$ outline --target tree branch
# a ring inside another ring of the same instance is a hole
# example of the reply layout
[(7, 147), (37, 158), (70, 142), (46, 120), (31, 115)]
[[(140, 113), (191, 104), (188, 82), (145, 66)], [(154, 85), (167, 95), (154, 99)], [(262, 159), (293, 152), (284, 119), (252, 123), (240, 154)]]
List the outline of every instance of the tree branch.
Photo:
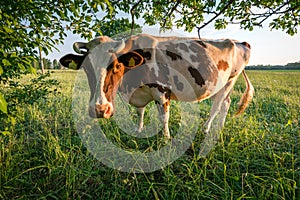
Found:
[[(181, 2), (181, 0), (177, 0), (176, 3), (169, 12), (169, 13), (165, 16), (170, 17), (173, 12), (176, 11), (178, 6)], [(166, 19), (164, 19), (164, 23), (163, 23), (162, 27), (165, 27), (166, 21)]]
[(131, 30), (130, 35), (133, 35), (134, 25), (135, 24), (134, 17), (135, 10), (136, 8), (143, 0), (139, 0), (136, 4), (134, 4), (130, 10), (131, 17), (132, 19)]
[(228, 9), (228, 7), (236, 0), (230, 0), (226, 6), (218, 13), (212, 18), (207, 22), (202, 25), (203, 26), (197, 27), (198, 31), (198, 35), (199, 39), (201, 39), (200, 34), (200, 30), (205, 27), (213, 21), (218, 17), (227, 9)]
[[(280, 10), (282, 9), (290, 3), (290, 1), (287, 1), (278, 7), (279, 8), (274, 9), (270, 7), (267, 8), (269, 9), (265, 12), (261, 13), (254, 13), (251, 11), (250, 11), (252, 18), (239, 21), (227, 21), (227, 23), (232, 24), (240, 24), (249, 20), (253, 21), (253, 26), (263, 27), (262, 26), (263, 22), (264, 22), (272, 16), (277, 15), (283, 14), (287, 13), (291, 11), (293, 13), (295, 9), (299, 8), (297, 7), (293, 7), (289, 6), (289, 7), (282, 11)], [(297, 20), (294, 20), (296, 25), (296, 27), (298, 23)], [(255, 22), (256, 20), (260, 20), (259, 22)], [(293, 16), (294, 18), (294, 15)]]
[[(287, 1), (275, 10), (273, 11), (271, 8), (272, 12), (266, 13), (265, 12), (265, 16), (263, 16), (263, 15), (256, 18), (257, 19), (263, 17), (264, 17), (266, 18), (262, 19), (260, 22), (259, 21), (257, 25), (262, 26), (262, 23), (270, 17), (275, 14), (281, 14), (277, 12), (279, 11), (284, 7), (290, 3), (291, 2)], [(285, 10), (284, 12), (286, 12)]]

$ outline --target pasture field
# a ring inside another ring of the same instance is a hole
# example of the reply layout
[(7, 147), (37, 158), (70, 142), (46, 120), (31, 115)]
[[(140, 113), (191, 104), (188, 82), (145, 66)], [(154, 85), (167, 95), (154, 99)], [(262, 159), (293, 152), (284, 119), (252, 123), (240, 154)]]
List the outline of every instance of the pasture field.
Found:
[[(13, 133), (6, 135), (0, 134), (0, 199), (169, 199), (291, 199), (295, 200), (300, 198), (300, 143), (300, 130), (299, 126), (300, 112), (300, 71), (246, 71), (255, 89), (255, 95), (253, 101), (244, 114), (239, 117), (232, 116), (237, 108), (237, 104), (245, 88), (244, 80), (240, 77), (232, 94), (232, 102), (227, 119), (219, 140), (211, 152), (204, 158), (197, 158), (201, 142), (205, 136), (201, 128), (208, 116), (211, 102), (207, 100), (197, 104), (201, 116), (197, 119), (199, 123), (199, 128), (191, 146), (182, 156), (171, 164), (159, 170), (149, 173), (135, 173), (121, 172), (115, 169), (109, 168), (93, 157), (83, 144), (76, 130), (72, 112), (72, 92), (76, 71), (53, 71), (51, 77), (60, 81), (60, 92), (36, 103), (32, 106), (18, 108), (18, 122), (15, 126)], [(150, 142), (146, 139), (141, 139), (128, 136), (118, 129), (113, 119), (101, 119), (100, 122), (107, 133), (107, 137), (120, 147), (136, 150), (146, 150), (159, 148), (162, 144), (154, 141), (161, 139), (161, 135), (152, 137)], [(177, 102), (172, 102), (171, 109), (170, 127), (172, 135), (177, 126), (178, 110), (181, 105)], [(145, 123), (149, 123), (150, 119), (147, 115)]]

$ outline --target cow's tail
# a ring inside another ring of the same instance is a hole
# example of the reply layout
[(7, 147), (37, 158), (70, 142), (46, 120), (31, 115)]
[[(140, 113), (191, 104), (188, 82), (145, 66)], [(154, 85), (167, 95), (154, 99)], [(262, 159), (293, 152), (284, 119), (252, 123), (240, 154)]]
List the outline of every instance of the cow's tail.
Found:
[(238, 109), (236, 113), (235, 112), (235, 116), (237, 116), (244, 112), (247, 107), (251, 101), (253, 97), (254, 93), (254, 88), (250, 81), (245, 72), (243, 69), (242, 74), (246, 82), (246, 88), (241, 99), (240, 100)]

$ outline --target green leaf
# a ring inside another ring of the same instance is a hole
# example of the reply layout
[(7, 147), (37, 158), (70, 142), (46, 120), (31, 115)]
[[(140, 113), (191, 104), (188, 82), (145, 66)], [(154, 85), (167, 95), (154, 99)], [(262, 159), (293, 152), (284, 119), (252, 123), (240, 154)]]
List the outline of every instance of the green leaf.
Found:
[(3, 26), (5, 27), (2, 28), (6, 31), (5, 32), (9, 33), (9, 34), (14, 32), (14, 30), (8, 27)]
[(1, 133), (5, 136), (10, 134), (10, 132), (8, 131), (1, 131)]
[(3, 113), (7, 114), (7, 103), (5, 99), (3, 94), (1, 92), (0, 94), (0, 109)]
[(286, 127), (293, 124), (291, 119), (289, 119), (285, 126)]
[(10, 66), (12, 64), (8, 61), (10, 60), (4, 59), (2, 59), (2, 62), (4, 66)]
[(17, 118), (11, 117), (10, 116), (9, 120), (12, 126), (15, 126), (17, 122), (16, 119)]
[(28, 69), (29, 73), (36, 74), (36, 69), (34, 67), (30, 66)]
[(0, 65), (0, 77), (3, 73), (4, 72), (2, 67)]
[(23, 64), (19, 63), (17, 63), (18, 66), (20, 70), (25, 71), (25, 66)]

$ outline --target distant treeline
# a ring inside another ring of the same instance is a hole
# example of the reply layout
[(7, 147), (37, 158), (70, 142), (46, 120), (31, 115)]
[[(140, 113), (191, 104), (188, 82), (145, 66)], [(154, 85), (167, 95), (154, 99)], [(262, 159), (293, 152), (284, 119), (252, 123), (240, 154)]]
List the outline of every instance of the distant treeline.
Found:
[(300, 70), (300, 60), (299, 62), (291, 63), (289, 63), (285, 65), (262, 65), (246, 66), (247, 71), (248, 70)]

